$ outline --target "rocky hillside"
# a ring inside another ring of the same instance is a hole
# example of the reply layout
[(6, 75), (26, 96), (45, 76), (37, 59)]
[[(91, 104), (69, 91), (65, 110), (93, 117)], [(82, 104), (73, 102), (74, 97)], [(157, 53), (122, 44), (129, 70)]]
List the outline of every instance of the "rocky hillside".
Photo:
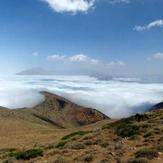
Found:
[(6, 108), (0, 107), (0, 148), (5, 148), (18, 146), (18, 148), (31, 147), (39, 141), (46, 144), (46, 141), (52, 137), (58, 139), (67, 132), (67, 130), (86, 125), (94, 123), (98, 121), (110, 119), (103, 114), (91, 108), (84, 108), (73, 103), (63, 98), (53, 94), (46, 92), (41, 92), (46, 96), (46, 100), (40, 104), (32, 108), (27, 108), (17, 109), (11, 110)]
[(17, 109), (11, 110), (6, 108), (0, 107), (0, 117), (6, 118), (6, 119), (10, 118), (10, 119), (18, 121), (19, 120), (25, 122), (23, 123), (29, 122), (33, 123), (33, 125), (37, 124), (41, 124), (52, 128), (61, 129), (69, 128), (73, 127), (77, 127), (90, 124), (99, 121), (106, 119), (108, 119), (108, 117), (96, 110), (91, 108), (84, 108), (73, 103), (59, 96), (46, 92), (40, 92), (45, 95), (46, 99), (45, 101), (38, 105), (32, 108), (27, 108)]
[[(30, 116), (30, 122), (37, 122), (41, 121), (47, 125), (60, 129), (75, 127), (77, 127), (90, 124), (99, 121), (106, 119), (108, 119), (108, 117), (96, 110), (91, 108), (84, 108), (73, 103), (59, 96), (46, 92), (40, 92), (45, 95), (46, 99), (45, 101), (38, 105), (32, 108), (26, 108), (14, 110), (13, 111), (18, 113), (22, 113), (29, 116), (28, 117), (28, 121)], [(25, 118), (24, 116), (23, 119)]]
[(49, 163), (56, 162), (62, 163), (67, 162), (75, 162), (110, 163), (149, 163), (147, 162), (155, 163), (159, 163), (163, 162), (163, 109), (159, 109), (157, 110), (151, 111), (144, 114), (137, 114), (128, 118), (117, 120), (109, 120), (109, 119), (98, 122), (85, 126), (66, 130), (60, 129), (56, 131), (50, 133), (54, 136), (47, 137), (46, 142), (41, 141), (41, 139), (37, 139), (37, 144), (30, 147), (24, 142), (24, 149), (16, 148), (4, 148), (0, 150), (0, 156), (2, 162), (28, 162), (32, 163), (49, 162)]

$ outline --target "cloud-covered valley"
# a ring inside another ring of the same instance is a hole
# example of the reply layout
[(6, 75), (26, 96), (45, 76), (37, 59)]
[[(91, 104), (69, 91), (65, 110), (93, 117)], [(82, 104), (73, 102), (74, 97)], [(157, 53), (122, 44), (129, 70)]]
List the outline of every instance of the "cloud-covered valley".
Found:
[(38, 104), (44, 100), (44, 96), (38, 92), (43, 91), (48, 91), (62, 96), (76, 103), (85, 107), (91, 107), (96, 109), (104, 113), (108, 116), (112, 118), (119, 118), (129, 116), (138, 112), (143, 112), (147, 110), (151, 106), (162, 101), (163, 101), (163, 84), (155, 83), (148, 84), (139, 82), (136, 78), (135, 81), (131, 79), (129, 80), (113, 78), (112, 80), (99, 80), (95, 77), (83, 76), (54, 76), (50, 75), (40, 76), (22, 76), (16, 75), (14, 76), (0, 76), (0, 106), (1, 106), (13, 109), (15, 108), (30, 107)]

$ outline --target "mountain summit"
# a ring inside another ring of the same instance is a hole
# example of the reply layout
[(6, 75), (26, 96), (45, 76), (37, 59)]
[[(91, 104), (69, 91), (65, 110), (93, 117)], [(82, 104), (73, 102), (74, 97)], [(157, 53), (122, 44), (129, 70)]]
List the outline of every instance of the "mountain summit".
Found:
[(108, 119), (108, 117), (96, 110), (91, 108), (83, 108), (83, 107), (73, 103), (70, 101), (61, 97), (48, 92), (41, 92), (46, 98), (46, 100), (40, 104), (32, 108), (26, 108), (14, 110), (14, 111), (26, 113), (29, 116), (35, 121), (41, 120), (42, 122), (46, 122), (46, 125), (52, 125), (56, 128), (64, 128), (77, 127), (89, 124), (94, 123), (101, 120)]
[(17, 73), (17, 75), (51, 75), (51, 73), (45, 69), (41, 67), (35, 67), (37, 68), (33, 68), (26, 70), (25, 70), (21, 72)]
[(76, 104), (61, 97), (48, 92), (40, 92), (45, 96), (46, 100), (41, 103), (31, 108), (24, 108), (9, 110), (11, 109), (0, 108), (0, 117), (2, 117), (6, 119), (13, 119), (13, 121), (22, 121), (26, 123), (32, 123), (34, 127), (38, 122), (40, 125), (56, 129), (63, 129), (82, 126), (94, 123), (98, 121), (104, 120), (109, 118), (100, 112), (94, 109), (90, 108), (83, 108), (83, 107)]

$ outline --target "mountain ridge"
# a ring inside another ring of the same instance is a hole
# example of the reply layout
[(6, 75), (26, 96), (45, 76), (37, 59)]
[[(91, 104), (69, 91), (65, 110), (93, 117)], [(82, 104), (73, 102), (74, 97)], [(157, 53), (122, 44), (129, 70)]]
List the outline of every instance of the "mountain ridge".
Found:
[(25, 121), (29, 121), (33, 123), (40, 123), (40, 124), (52, 127), (52, 126), (58, 128), (64, 128), (77, 127), (97, 122), (98, 121), (110, 118), (95, 109), (89, 108), (84, 108), (81, 106), (79, 106), (68, 100), (57, 95), (47, 92), (43, 91), (45, 92), (41, 92), (45, 97), (45, 101), (31, 108), (26, 108), (12, 109), (12, 110), (5, 108), (1, 107), (0, 114), (0, 116), (11, 118), (16, 118)]
[(36, 68), (31, 68), (18, 73), (16, 74), (19, 75), (53, 75), (51, 73), (44, 68), (40, 67), (34, 67)]
[[(48, 92), (43, 91), (42, 93), (47, 98), (43, 102), (31, 108), (10, 109), (2, 107), (0, 107), (0, 162), (24, 163), (25, 162), (29, 163), (52, 162), (90, 162), (95, 163), (112, 162), (141, 163), (139, 162), (147, 163), (149, 162), (154, 163), (163, 160), (163, 140), (162, 138), (163, 130), (162, 126), (163, 108), (152, 110), (154, 111), (149, 111), (143, 114), (137, 114), (127, 118), (123, 118), (118, 120), (110, 119), (108, 117), (94, 109), (90, 108), (84, 108), (66, 99)], [(30, 152), (41, 152), (41, 155), (39, 155)]]

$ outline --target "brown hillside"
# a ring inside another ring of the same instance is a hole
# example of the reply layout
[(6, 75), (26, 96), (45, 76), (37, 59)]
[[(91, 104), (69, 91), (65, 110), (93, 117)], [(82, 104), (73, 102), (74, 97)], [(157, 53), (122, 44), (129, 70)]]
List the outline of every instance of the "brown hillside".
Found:
[(29, 144), (29, 147), (33, 146), (37, 141), (41, 141), (43, 144), (47, 140), (52, 138), (50, 137), (56, 137), (60, 138), (57, 133), (58, 129), (63, 129), (58, 131), (60, 135), (67, 133), (67, 129), (81, 126), (97, 122), (109, 118), (101, 113), (93, 109), (88, 108), (84, 108), (73, 103), (63, 98), (53, 94), (46, 92), (41, 92), (46, 96), (46, 100), (40, 104), (32, 108), (13, 109), (13, 110), (1, 107), (0, 108), (0, 147), (3, 148), (16, 146), (23, 147), (24, 142)]
[(46, 92), (40, 92), (45, 95), (46, 99), (45, 101), (38, 105), (32, 108), (26, 108), (14, 110), (14, 112), (22, 113), (30, 116), (31, 121), (34, 122), (40, 120), (45, 123), (54, 127), (59, 128), (64, 128), (77, 127), (90, 124), (99, 121), (106, 119), (108, 119), (108, 117), (96, 110), (91, 108), (84, 108), (73, 103), (59, 96)]
[[(38, 130), (36, 128), (31, 131), (26, 131), (26, 134), (20, 133), (19, 132), (12, 135), (7, 135), (7, 133), (5, 137), (0, 137), (1, 148), (0, 151), (0, 162), (9, 162), (19, 163), (23, 162), (34, 163), (46, 162), (50, 163), (54, 162), (65, 163), (65, 162), (70, 163), (79, 162), (83, 163), (87, 162), (98, 163), (153, 163), (159, 163), (163, 162), (163, 109), (148, 112), (144, 114), (137, 114), (128, 118), (117, 120), (110, 120), (108, 119), (84, 126), (80, 127), (65, 129), (44, 128), (44, 129), (40, 126)], [(31, 149), (36, 149), (30, 155)], [(30, 128), (33, 123), (30, 124)]]

